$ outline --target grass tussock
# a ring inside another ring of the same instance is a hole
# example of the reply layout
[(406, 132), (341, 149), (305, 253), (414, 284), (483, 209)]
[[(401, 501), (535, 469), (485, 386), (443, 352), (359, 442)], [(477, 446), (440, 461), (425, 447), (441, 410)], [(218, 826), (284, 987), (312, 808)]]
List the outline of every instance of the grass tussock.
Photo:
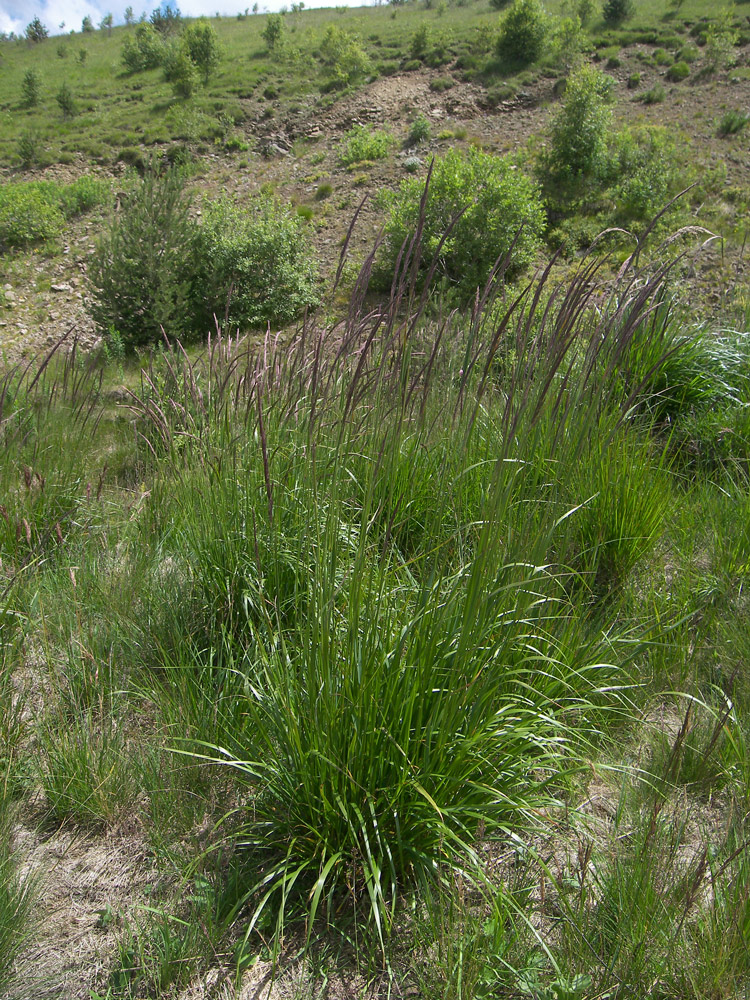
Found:
[[(260, 345), (218, 336), (198, 355), (168, 342), (140, 368), (121, 369), (129, 384), (126, 408), (110, 401), (107, 362), (56, 351), (36, 367), (8, 371), (0, 390), (4, 496), (1, 527), (8, 679), (42, 671), (46, 691), (23, 720), (5, 711), (1, 722), (16, 749), (0, 757), (13, 795), (39, 794), (48, 822), (110, 832), (132, 814), (169, 878), (144, 910), (120, 922), (118, 953), (106, 986), (110, 996), (165, 995), (214, 966), (240, 979), (260, 954), (278, 960), (295, 948), (323, 966), (332, 941), (344, 941), (361, 966), (436, 996), (641, 996), (658, 980), (662, 996), (720, 996), (748, 974), (742, 934), (747, 766), (745, 688), (731, 658), (748, 645), (742, 617), (749, 545), (731, 511), (747, 506), (746, 450), (732, 444), (710, 471), (693, 457), (717, 407), (739, 420), (747, 404), (747, 350), (742, 336), (717, 340), (688, 328), (670, 296), (671, 264), (640, 270), (634, 253), (613, 286), (598, 282), (599, 261), (588, 261), (562, 286), (545, 271), (521, 288), (490, 281), (467, 313), (429, 308), (413, 244), (402, 250), (389, 299), (365, 306), (375, 252), (358, 276), (348, 316), (333, 325), (308, 317), (291, 341), (267, 337)], [(720, 823), (692, 826), (690, 809), (720, 809)], [(596, 824), (589, 804), (598, 796), (607, 819)]]

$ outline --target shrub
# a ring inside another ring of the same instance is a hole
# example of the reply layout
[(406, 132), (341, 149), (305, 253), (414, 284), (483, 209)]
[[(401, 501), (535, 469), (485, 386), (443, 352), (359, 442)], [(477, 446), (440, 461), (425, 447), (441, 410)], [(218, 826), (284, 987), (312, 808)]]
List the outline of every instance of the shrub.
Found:
[(39, 74), (35, 69), (31, 68), (26, 71), (22, 81), (22, 94), (24, 106), (33, 107), (38, 105), (40, 96), (41, 82)]
[(733, 13), (730, 9), (726, 8), (719, 12), (718, 16), (708, 27), (706, 31), (705, 57), (708, 68), (713, 71), (725, 68), (733, 64), (736, 60), (734, 47), (738, 39), (738, 34), (733, 25)]
[(41, 21), (39, 17), (35, 16), (29, 25), (25, 28), (25, 36), (28, 41), (33, 44), (43, 41), (48, 37), (49, 33), (47, 28)]
[(76, 115), (78, 110), (71, 89), (65, 81), (60, 88), (56, 95), (56, 100), (62, 112), (64, 118), (72, 117)]
[(420, 113), (411, 124), (408, 137), (408, 145), (416, 145), (422, 142), (430, 141), (431, 133), (431, 128), (430, 123), (424, 114)]
[(573, 177), (581, 175), (596, 175), (605, 160), (611, 114), (608, 104), (611, 99), (612, 79), (593, 66), (587, 65), (574, 72), (569, 79), (564, 100), (551, 125), (551, 148), (543, 165), (556, 177)]
[(606, 24), (611, 25), (616, 25), (632, 17), (635, 11), (635, 7), (634, 0), (605, 0), (603, 8), (603, 17)]
[(262, 32), (261, 36), (268, 46), (269, 50), (273, 51), (282, 41), (284, 30), (284, 23), (281, 14), (267, 14), (266, 23)]
[(497, 53), (503, 58), (513, 62), (526, 63), (534, 62), (541, 55), (547, 31), (547, 16), (540, 0), (514, 0), (513, 5), (502, 19), (497, 44)]
[(156, 68), (161, 65), (164, 55), (164, 44), (162, 39), (153, 27), (149, 24), (142, 23), (137, 26), (133, 36), (128, 35), (123, 45), (121, 56), (121, 60), (128, 72), (133, 73)]
[(420, 60), (424, 58), (427, 52), (429, 43), (429, 26), (423, 21), (416, 30), (412, 38), (409, 51), (410, 59), (414, 60), (418, 59)]
[(376, 130), (371, 126), (355, 125), (346, 135), (344, 141), (344, 148), (340, 156), (341, 165), (348, 166), (365, 161), (371, 161), (383, 159), (387, 156), (393, 143), (393, 136), (386, 130)]
[(664, 88), (661, 84), (656, 84), (643, 94), (641, 98), (644, 104), (650, 105), (660, 103), (664, 101), (666, 94)]
[(207, 327), (214, 326), (214, 314), (232, 329), (259, 328), (271, 323), (283, 325), (292, 321), (307, 307), (318, 301), (316, 285), (317, 271), (314, 256), (309, 245), (302, 220), (281, 206), (271, 196), (258, 196), (249, 212), (225, 200), (207, 206), (196, 240), (197, 254), (196, 277), (193, 296), (197, 311)]
[(690, 74), (690, 70), (688, 64), (683, 61), (677, 61), (668, 69), (666, 75), (667, 79), (673, 82), (679, 82), (687, 78)]
[(178, 30), (182, 22), (181, 12), (177, 6), (173, 7), (168, 3), (162, 2), (161, 6), (152, 11), (150, 18), (150, 22), (159, 33), (163, 35), (168, 35), (173, 33)]
[(192, 330), (189, 297), (194, 270), (195, 227), (188, 215), (189, 200), (185, 192), (183, 175), (174, 168), (160, 175), (151, 166), (142, 180), (132, 180), (119, 210), (100, 240), (89, 267), (89, 277), (92, 289), (91, 313), (101, 331), (116, 330), (127, 350), (159, 342), (162, 336), (162, 329), (172, 336), (184, 336)]
[(178, 97), (190, 98), (193, 94), (197, 85), (197, 73), (196, 68), (184, 46), (180, 45), (174, 45), (165, 49), (164, 68), (164, 79), (172, 84), (173, 91)]
[(41, 141), (39, 135), (32, 131), (23, 133), (19, 138), (17, 145), (17, 151), (20, 161), (22, 169), (27, 170), (38, 162), (41, 149)]
[(555, 64), (561, 67), (565, 70), (569, 70), (579, 58), (584, 44), (584, 36), (580, 16), (575, 15), (562, 17), (557, 20), (551, 39), (551, 48)]
[(210, 76), (217, 67), (220, 60), (220, 52), (218, 40), (215, 30), (204, 17), (188, 24), (183, 32), (182, 41), (190, 59), (202, 76), (204, 83), (207, 83)]
[(618, 217), (620, 221), (649, 220), (663, 208), (668, 199), (671, 184), (675, 171), (675, 152), (673, 143), (664, 129), (646, 127), (641, 129), (624, 130), (618, 135), (614, 156), (615, 168), (621, 180), (615, 189), (615, 200), (618, 207)]
[(368, 58), (357, 38), (335, 25), (330, 24), (327, 29), (320, 47), (321, 60), (329, 72), (330, 80), (329, 85), (334, 89), (346, 86), (365, 75), (369, 71), (370, 63)]
[(82, 33), (91, 33), (95, 30), (93, 22), (90, 16), (87, 15), (83, 17), (81, 29)]
[(21, 248), (48, 240), (61, 232), (64, 225), (64, 217), (57, 199), (50, 197), (50, 186), (42, 183), (14, 183), (0, 186), (0, 249)]
[(640, 85), (642, 77), (640, 72), (632, 72), (628, 77), (627, 81), (627, 85), (628, 89), (637, 89)]
[(331, 196), (333, 192), (333, 186), (329, 183), (324, 183), (318, 187), (315, 193), (315, 199), (319, 201), (324, 200)]
[[(421, 227), (420, 266), (424, 272), (437, 254), (437, 274), (448, 279), (465, 298), (471, 296), (476, 288), (485, 283), (495, 262), (509, 252), (509, 274), (517, 273), (533, 259), (546, 220), (536, 185), (506, 158), (492, 156), (472, 147), (466, 152), (453, 149), (435, 162), (426, 195), (424, 218), (420, 221), (420, 206), (424, 192), (424, 183), (415, 177), (404, 180), (394, 197), (386, 227), (386, 256), (391, 273), (402, 248)], [(445, 241), (444, 235), (453, 222)]]
[(450, 77), (437, 77), (430, 81), (429, 88), (432, 91), (436, 93), (442, 93), (451, 88), (455, 85), (455, 81)]

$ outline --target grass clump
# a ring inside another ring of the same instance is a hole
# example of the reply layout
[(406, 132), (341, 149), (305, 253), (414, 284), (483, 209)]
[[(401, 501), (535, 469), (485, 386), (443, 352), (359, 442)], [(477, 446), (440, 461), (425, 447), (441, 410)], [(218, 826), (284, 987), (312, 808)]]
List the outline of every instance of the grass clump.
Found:
[(351, 167), (363, 162), (380, 160), (387, 157), (394, 142), (393, 136), (387, 130), (378, 130), (371, 126), (357, 125), (348, 131), (344, 139), (344, 145), (339, 157), (341, 164), (347, 167)]
[(717, 131), (720, 136), (728, 136), (737, 134), (744, 129), (750, 119), (749, 114), (734, 110), (726, 112), (719, 121)]
[(666, 78), (672, 82), (680, 82), (686, 79), (690, 76), (690, 68), (687, 62), (680, 60), (671, 65), (667, 71)]

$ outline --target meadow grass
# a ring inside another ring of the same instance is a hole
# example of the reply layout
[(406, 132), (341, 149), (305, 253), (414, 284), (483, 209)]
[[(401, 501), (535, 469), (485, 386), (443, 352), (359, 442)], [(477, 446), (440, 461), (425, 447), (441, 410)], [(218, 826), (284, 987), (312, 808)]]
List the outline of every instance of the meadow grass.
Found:
[[(748, 399), (746, 338), (694, 329), (672, 300), (670, 264), (640, 268), (634, 254), (615, 285), (599, 282), (602, 260), (588, 260), (566, 283), (555, 285), (550, 267), (519, 288), (490, 283), (467, 312), (439, 312), (410, 280), (419, 263), (404, 255), (388, 299), (365, 297), (373, 257), (364, 264), (347, 317), (308, 316), (291, 340), (269, 337), (261, 343), (213, 337), (201, 353), (168, 342), (138, 363), (57, 348), (39, 362), (10, 369), (0, 384), (2, 462), (3, 685), (22, 697), (5, 699), (0, 724), (11, 749), (0, 756), (9, 797), (39, 796), (49, 822), (102, 831), (135, 814), (167, 884), (149, 908), (128, 914), (106, 986), (111, 997), (166, 996), (213, 966), (236, 979), (262, 954), (281, 963), (292, 953), (324, 965), (347, 961), (374, 976), (442, 997), (643, 995), (657, 980), (663, 996), (725, 995), (749, 979), (744, 929), (748, 794), (745, 580), (748, 568), (746, 441), (736, 434), (713, 463), (696, 460), (696, 444), (717, 409), (739, 424)], [(123, 376), (130, 388), (127, 408), (113, 404), (107, 387)], [(12, 878), (13, 899), (27, 899), (25, 883)], [(30, 716), (18, 712), (33, 677)]]

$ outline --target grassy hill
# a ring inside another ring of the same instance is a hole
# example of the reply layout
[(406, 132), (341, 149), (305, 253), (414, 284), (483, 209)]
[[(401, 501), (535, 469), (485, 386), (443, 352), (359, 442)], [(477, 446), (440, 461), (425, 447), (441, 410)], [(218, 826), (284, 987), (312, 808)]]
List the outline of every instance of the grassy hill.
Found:
[[(613, 28), (596, 9), (580, 31), (563, 5), (550, 2), (546, 44), (533, 62), (514, 64), (496, 46), (509, 5), (434, 3), (210, 19), (222, 56), (207, 80), (180, 59), (179, 33), (159, 51), (164, 66), (125, 74), (121, 53), (137, 27), (2, 44), (0, 259), (0, 995), (9, 999), (387, 997), (602, 1000), (741, 997), (750, 987), (750, 698), (747, 584), (750, 571), (750, 354), (745, 237), (749, 189), (747, 4), (708, 16), (700, 0), (669, 5), (637, 0), (634, 15)], [(269, 51), (269, 22), (283, 33)]]

